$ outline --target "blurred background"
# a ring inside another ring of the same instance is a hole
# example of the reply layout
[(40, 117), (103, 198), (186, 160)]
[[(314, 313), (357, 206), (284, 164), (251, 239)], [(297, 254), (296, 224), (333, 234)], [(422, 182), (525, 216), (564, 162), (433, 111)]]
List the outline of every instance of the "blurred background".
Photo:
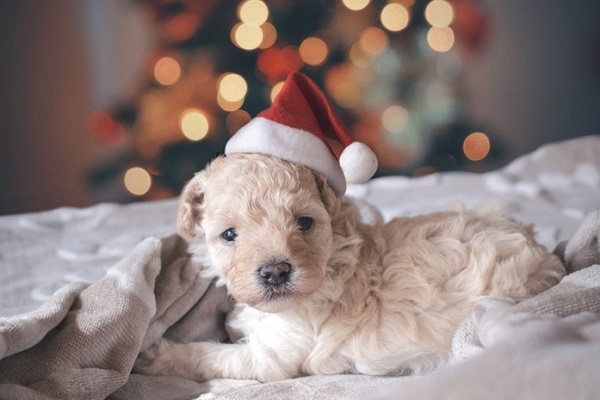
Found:
[(356, 138), (371, 145), (380, 158), (379, 176), (393, 174), (412, 176), (451, 170), (482, 172), (497, 168), (547, 142), (600, 133), (600, 2), (596, 0), (565, 1), (561, 0), (184, 0), (21, 0), (0, 2), (0, 214), (28, 212), (63, 206), (86, 206), (105, 201), (122, 202), (151, 200), (176, 196), (184, 183), (224, 148), (224, 143), (237, 129), (270, 104), (287, 73), (302, 70), (321, 85)]

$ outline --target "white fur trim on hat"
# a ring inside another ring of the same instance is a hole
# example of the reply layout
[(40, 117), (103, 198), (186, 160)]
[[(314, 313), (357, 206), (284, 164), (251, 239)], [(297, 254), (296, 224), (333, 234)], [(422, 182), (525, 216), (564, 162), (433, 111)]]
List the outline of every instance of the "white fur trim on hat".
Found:
[(225, 154), (244, 153), (257, 153), (269, 155), (307, 166), (325, 176), (329, 184), (338, 196), (342, 196), (346, 189), (346, 180), (338, 161), (321, 139), (311, 133), (304, 130), (295, 128), (261, 117), (255, 117), (232, 136), (227, 143), (225, 149)]

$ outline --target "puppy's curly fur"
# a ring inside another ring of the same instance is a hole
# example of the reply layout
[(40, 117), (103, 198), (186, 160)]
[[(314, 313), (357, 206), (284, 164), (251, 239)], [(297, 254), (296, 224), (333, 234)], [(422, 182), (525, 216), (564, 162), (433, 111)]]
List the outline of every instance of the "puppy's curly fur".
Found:
[[(435, 369), (451, 359), (450, 345), (455, 330), (477, 300), (485, 296), (506, 296), (523, 298), (534, 295), (557, 283), (565, 273), (563, 262), (534, 241), (532, 229), (503, 217), (498, 209), (456, 210), (393, 220), (385, 224), (364, 225), (351, 201), (337, 198), (322, 176), (305, 167), (272, 157), (254, 154), (237, 154), (217, 159), (190, 181), (182, 194), (178, 222), (179, 233), (190, 241), (191, 252), (204, 268), (203, 275), (218, 277), (238, 302), (228, 324), (241, 338), (233, 344), (209, 343), (178, 344), (162, 340), (143, 355), (136, 369), (146, 373), (181, 376), (201, 381), (216, 378), (233, 378), (271, 381), (311, 374), (353, 373), (376, 374), (418, 373)], [(273, 269), (277, 271), (275, 280), (269, 280)]]

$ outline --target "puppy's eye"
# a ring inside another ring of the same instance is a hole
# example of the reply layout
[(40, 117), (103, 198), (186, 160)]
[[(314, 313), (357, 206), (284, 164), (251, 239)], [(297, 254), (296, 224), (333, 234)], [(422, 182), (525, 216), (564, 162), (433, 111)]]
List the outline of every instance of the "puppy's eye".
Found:
[(300, 217), (297, 219), (297, 223), (301, 231), (306, 231), (310, 229), (312, 227), (313, 223), (313, 219), (309, 217)]
[(233, 242), (237, 236), (237, 234), (234, 228), (229, 228), (222, 233), (221, 236), (226, 242)]

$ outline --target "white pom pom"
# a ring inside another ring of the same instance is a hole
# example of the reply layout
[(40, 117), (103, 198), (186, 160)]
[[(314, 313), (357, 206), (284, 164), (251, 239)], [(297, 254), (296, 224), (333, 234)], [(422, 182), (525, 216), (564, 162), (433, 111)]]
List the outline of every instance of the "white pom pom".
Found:
[(339, 159), (340, 165), (347, 181), (351, 183), (363, 183), (369, 180), (375, 173), (378, 167), (377, 155), (365, 144), (360, 142), (354, 142), (346, 147), (341, 154)]

